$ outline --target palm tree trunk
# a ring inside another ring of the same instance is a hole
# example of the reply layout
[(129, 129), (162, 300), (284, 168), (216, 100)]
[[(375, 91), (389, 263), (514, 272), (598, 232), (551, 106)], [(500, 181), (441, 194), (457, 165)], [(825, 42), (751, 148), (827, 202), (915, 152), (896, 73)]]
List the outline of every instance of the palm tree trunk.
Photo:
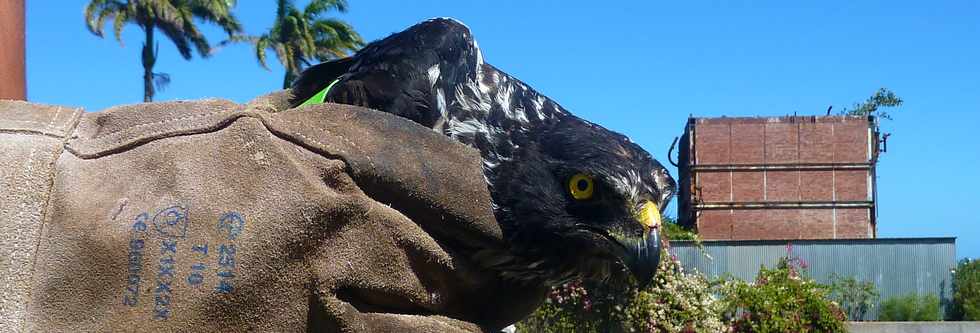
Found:
[(287, 7), (290, 5), (291, 1), (289, 0), (278, 0), (277, 3), (277, 21), (281, 23), (285, 16)]
[(144, 70), (143, 85), (144, 83), (144, 102), (151, 102), (154, 96), (153, 67), (155, 63), (155, 59), (156, 55), (153, 49), (154, 26), (151, 22), (144, 26), (145, 40), (142, 51), (142, 62)]
[(300, 67), (303, 62), (303, 59), (299, 57), (294, 57), (289, 60), (283, 64), (286, 70), (286, 72), (284, 80), (283, 89), (287, 89), (291, 87), (293, 82), (297, 79), (302, 71), (301, 67)]

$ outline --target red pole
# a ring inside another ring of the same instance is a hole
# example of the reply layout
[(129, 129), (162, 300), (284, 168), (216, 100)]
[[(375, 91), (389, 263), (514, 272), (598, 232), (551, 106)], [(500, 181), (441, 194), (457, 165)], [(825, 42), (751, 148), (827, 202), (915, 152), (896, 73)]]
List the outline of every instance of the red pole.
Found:
[(9, 99), (26, 100), (25, 48), (24, 0), (0, 0), (0, 99)]

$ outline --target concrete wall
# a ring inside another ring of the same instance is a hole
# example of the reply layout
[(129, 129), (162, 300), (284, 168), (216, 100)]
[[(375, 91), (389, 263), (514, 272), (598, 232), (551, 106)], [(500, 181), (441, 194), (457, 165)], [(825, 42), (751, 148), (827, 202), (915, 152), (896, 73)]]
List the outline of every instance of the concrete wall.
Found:
[(847, 325), (848, 331), (852, 333), (971, 333), (980, 332), (980, 322), (849, 322)]

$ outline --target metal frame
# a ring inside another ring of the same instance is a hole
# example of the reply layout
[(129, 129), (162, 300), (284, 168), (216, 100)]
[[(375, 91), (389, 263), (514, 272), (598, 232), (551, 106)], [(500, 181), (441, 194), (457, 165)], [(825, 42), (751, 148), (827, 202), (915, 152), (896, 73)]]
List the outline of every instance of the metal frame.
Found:
[(696, 204), (694, 209), (699, 210), (724, 209), (816, 209), (839, 208), (873, 208), (873, 201), (794, 201), (792, 202), (704, 202)]
[(873, 167), (871, 163), (822, 163), (818, 164), (706, 164), (702, 165), (696, 164), (689, 165), (690, 172), (709, 171), (823, 171), (846, 170), (868, 170)]

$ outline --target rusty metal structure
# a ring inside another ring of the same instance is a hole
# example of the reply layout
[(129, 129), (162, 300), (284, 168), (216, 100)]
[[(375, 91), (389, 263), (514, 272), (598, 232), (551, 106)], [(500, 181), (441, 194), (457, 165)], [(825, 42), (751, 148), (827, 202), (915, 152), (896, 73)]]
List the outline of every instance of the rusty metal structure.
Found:
[(678, 219), (681, 224), (696, 227), (701, 237), (707, 240), (816, 239), (874, 238), (876, 234), (876, 196), (875, 171), (881, 141), (876, 118), (859, 116), (785, 116), (781, 117), (689, 118), (679, 145), (679, 194)]
[(24, 0), (2, 0), (0, 4), (0, 47), (0, 84), (0, 99), (11, 99), (22, 100), (26, 99), (25, 51)]

